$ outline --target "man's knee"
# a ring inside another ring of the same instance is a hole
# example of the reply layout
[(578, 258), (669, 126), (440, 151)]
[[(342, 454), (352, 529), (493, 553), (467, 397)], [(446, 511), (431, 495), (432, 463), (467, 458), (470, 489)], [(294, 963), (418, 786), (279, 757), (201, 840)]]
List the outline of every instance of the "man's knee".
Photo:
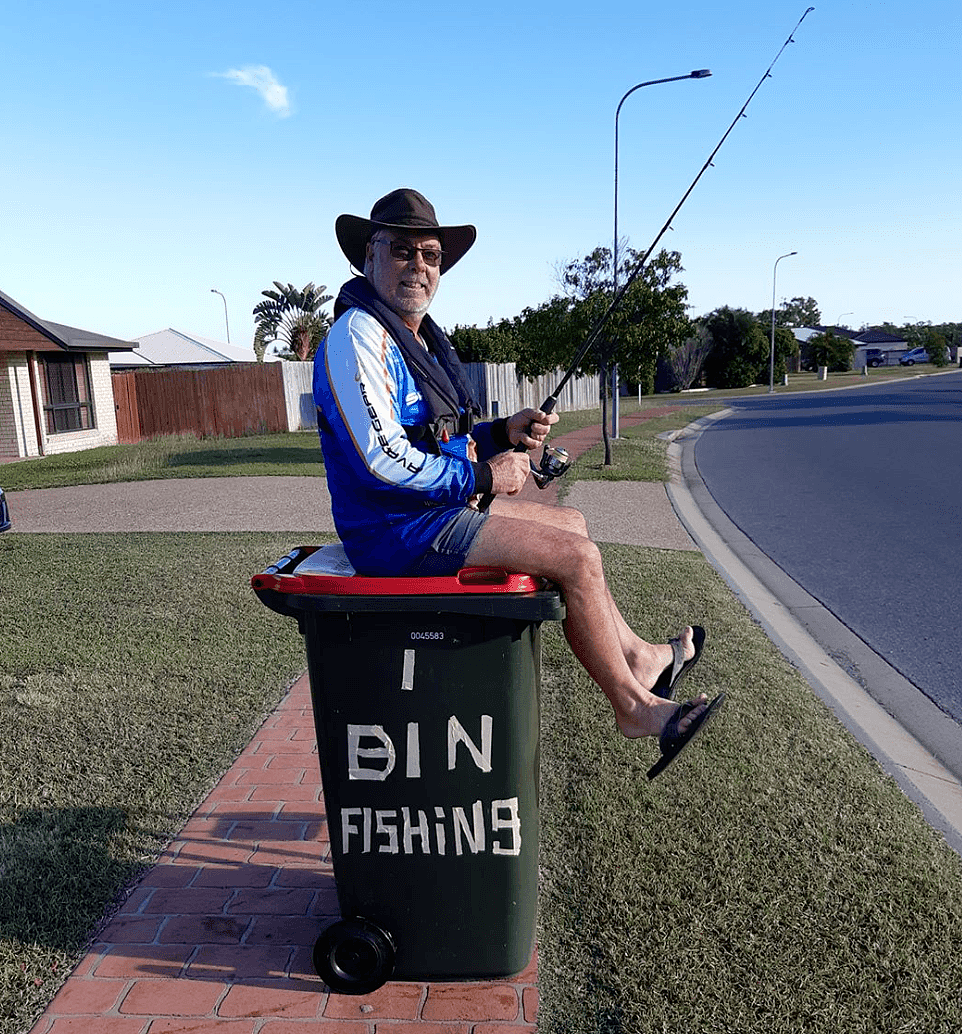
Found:
[(604, 583), (604, 572), (600, 550), (594, 542), (585, 536), (579, 536), (572, 539), (563, 557), (559, 558), (563, 571), (563, 579), (571, 584), (589, 585), (596, 582)]
[(530, 521), (555, 529), (584, 537), (588, 535), (586, 522), (582, 513), (574, 508), (516, 499), (509, 497), (497, 497), (492, 505), (492, 513), (507, 517)]
[(545, 522), (563, 531), (585, 538), (589, 537), (585, 517), (580, 511), (572, 507), (560, 506), (545, 506)]
[(568, 507), (559, 508), (564, 516), (566, 529), (582, 537), (588, 538), (589, 536), (586, 520), (584, 516), (579, 510)]

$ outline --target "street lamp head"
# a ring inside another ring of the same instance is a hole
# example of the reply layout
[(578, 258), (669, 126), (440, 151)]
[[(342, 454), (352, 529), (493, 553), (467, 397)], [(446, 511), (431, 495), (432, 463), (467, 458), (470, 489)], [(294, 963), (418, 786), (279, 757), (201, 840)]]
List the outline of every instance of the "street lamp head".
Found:
[(217, 293), (222, 299), (225, 315), (225, 327), (227, 335), (227, 342), (230, 343), (228, 312), (226, 297), (221, 290), (210, 288), (211, 293)]
[(698, 69), (700, 70), (695, 70), (690, 73), (690, 78), (701, 78), (710, 77), (712, 74), (709, 69)]

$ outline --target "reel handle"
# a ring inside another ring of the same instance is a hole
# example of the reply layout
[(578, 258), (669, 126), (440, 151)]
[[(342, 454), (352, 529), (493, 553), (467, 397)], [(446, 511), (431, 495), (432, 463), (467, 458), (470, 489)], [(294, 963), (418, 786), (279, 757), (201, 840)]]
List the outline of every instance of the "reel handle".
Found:
[[(484, 493), (479, 501), (478, 506), (479, 512), (484, 512), (489, 508), (494, 497), (494, 493)], [(549, 414), (553, 412), (558, 400), (556, 396), (550, 396), (542, 403), (541, 411)], [(551, 476), (546, 477), (543, 484), (539, 476), (542, 473), (532, 466), (532, 471), (540, 488), (545, 488), (552, 478)], [(524, 453), (528, 451), (527, 447), (522, 443), (517, 444), (513, 451), (517, 453)]]

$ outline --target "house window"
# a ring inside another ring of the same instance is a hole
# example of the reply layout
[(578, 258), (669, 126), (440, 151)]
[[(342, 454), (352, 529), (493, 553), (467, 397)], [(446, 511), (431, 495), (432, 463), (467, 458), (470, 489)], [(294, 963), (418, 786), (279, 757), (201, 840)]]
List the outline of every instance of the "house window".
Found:
[(44, 409), (47, 434), (54, 434), (89, 429), (94, 426), (92, 396), (90, 386), (89, 365), (85, 355), (64, 355), (48, 354), (39, 358), (43, 382)]

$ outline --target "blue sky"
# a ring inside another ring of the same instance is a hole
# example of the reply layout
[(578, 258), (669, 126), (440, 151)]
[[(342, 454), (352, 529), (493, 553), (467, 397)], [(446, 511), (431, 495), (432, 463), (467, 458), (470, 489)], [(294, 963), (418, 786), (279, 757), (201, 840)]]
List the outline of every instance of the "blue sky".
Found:
[[(0, 289), (44, 318), (127, 339), (169, 327), (225, 341), (224, 292), (232, 344), (250, 345), (253, 308), (272, 281), (326, 284), (331, 294), (350, 274), (332, 233), (338, 213), (368, 214), (375, 199), (397, 186), (415, 186), (433, 201), (443, 222), (474, 222), (480, 237), (471, 254), (443, 280), (432, 313), (447, 328), (515, 315), (557, 293), (557, 267), (612, 241), (614, 114), (620, 97), (636, 83), (710, 67), (713, 77), (646, 87), (626, 100), (619, 122), (619, 234), (640, 251), (646, 249), (808, 6), (804, 0), (553, 3), (402, 5), (375, 0), (333, 3), (292, 0), (280, 5), (216, 0), (146, 4), (51, 1), (7, 6), (0, 49), (5, 156), (0, 168)], [(962, 320), (962, 229), (959, 58), (962, 6), (954, 0), (818, 0), (661, 243), (680, 252), (693, 316), (726, 304), (756, 311), (770, 307), (777, 256), (798, 251), (778, 265), (776, 297), (814, 296), (826, 322), (853, 324)]]

